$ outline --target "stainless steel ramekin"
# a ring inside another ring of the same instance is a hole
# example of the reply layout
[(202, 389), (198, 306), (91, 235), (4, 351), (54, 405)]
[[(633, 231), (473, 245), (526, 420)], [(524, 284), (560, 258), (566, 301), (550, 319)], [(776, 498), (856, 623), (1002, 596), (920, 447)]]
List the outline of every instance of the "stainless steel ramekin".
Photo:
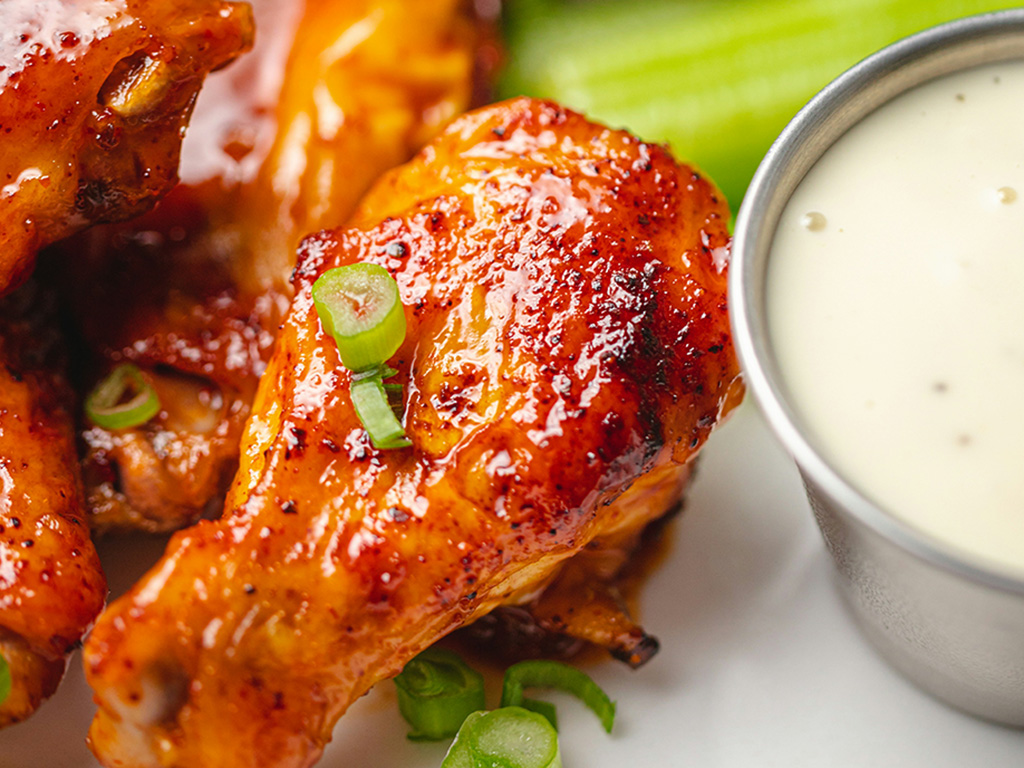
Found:
[(730, 279), (733, 332), (748, 385), (773, 430), (796, 460), (821, 532), (839, 570), (842, 593), (869, 639), (892, 664), (933, 695), (972, 714), (1010, 725), (1024, 726), (1024, 578), (976, 564), (901, 522), (858, 492), (824, 459), (812, 443), (783, 387), (767, 329), (765, 285), (770, 249), (779, 217), (798, 183), (829, 146), (867, 114), (904, 91), (932, 79), (970, 67), (1010, 59), (1024, 59), (1024, 8), (962, 19), (907, 38), (869, 57), (825, 88), (792, 121), (766, 155), (748, 191), (737, 218)]

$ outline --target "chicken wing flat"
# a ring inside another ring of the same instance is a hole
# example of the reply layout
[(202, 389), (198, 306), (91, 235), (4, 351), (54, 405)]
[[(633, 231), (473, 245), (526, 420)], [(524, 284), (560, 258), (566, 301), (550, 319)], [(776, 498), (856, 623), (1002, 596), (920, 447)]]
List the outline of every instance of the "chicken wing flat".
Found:
[[(241, 768), (301, 768), (315, 763), (338, 717), (358, 697), (440, 637), (501, 605), (526, 600), (592, 541), (612, 540), (661, 511), (623, 500), (631, 485), (655, 472), (678, 476), (742, 393), (726, 312), (727, 209), (711, 185), (664, 150), (545, 102), (519, 98), (460, 117), (409, 164), (385, 176), (366, 197), (348, 227), (306, 239), (296, 269), (295, 299), (255, 398), (225, 516), (178, 533), (156, 567), (100, 618), (85, 648), (86, 671), (100, 709), (90, 732), (91, 746), (105, 765)], [(404, 388), (404, 424), (413, 447), (386, 452), (373, 448), (350, 402), (349, 378), (311, 303), (311, 284), (326, 268), (363, 261), (383, 265), (397, 280), (408, 323), (407, 339), (390, 362)]]
[(150, 206), (176, 182), (180, 142), (196, 95), (207, 72), (229, 61), (250, 46), (253, 32), (249, 7), (243, 3), (208, 0), (5, 0), (0, 3), (0, 125), (4, 138), (0, 148), (0, 292), (28, 277), (38, 249), (94, 222), (117, 220), (138, 214)]
[(459, 0), (257, 0), (253, 7), (260, 33), (253, 53), (209, 79), (197, 106), (182, 158), (183, 182), (153, 213), (131, 224), (89, 231), (67, 247), (77, 252), (75, 269), (68, 277), (70, 302), (101, 370), (127, 358), (144, 368), (160, 396), (164, 411), (150, 423), (126, 430), (87, 429), (85, 477), (93, 526), (171, 530), (192, 523), (214, 499), (218, 506), (237, 465), (238, 444), (254, 393), (291, 295), (290, 277), (299, 240), (306, 233), (345, 222), (362, 194), (382, 172), (406, 160), (455, 115), (468, 108), (473, 79), (476, 32)]
[(107, 589), (85, 520), (74, 435), (71, 393), (62, 373), (64, 361), (53, 315), (54, 300), (31, 282), (0, 301), (0, 654), (11, 672), (12, 691), (0, 705), (0, 728), (23, 719), (54, 691), (65, 670), (65, 658), (103, 607)]

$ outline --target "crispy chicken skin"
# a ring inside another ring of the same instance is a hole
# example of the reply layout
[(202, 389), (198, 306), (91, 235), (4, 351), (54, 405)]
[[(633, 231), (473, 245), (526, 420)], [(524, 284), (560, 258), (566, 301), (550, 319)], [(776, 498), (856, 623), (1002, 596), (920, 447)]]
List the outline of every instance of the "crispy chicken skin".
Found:
[(64, 362), (53, 316), (53, 299), (31, 282), (0, 301), (0, 652), (11, 670), (13, 691), (0, 705), (0, 728), (25, 718), (54, 691), (65, 669), (65, 657), (100, 611), (106, 597), (106, 584), (85, 522), (71, 410), (72, 398), (62, 372)]
[[(550, 581), (566, 561), (596, 539), (615, 539), (654, 513), (645, 506), (612, 503), (643, 475), (687, 463), (742, 392), (726, 314), (727, 211), (714, 187), (665, 151), (547, 102), (519, 98), (460, 117), (409, 164), (385, 176), (365, 198), (348, 229), (324, 232), (303, 242), (295, 278), (296, 295), (255, 401), (243, 440), (241, 465), (228, 496), (226, 516), (175, 534), (163, 559), (99, 620), (85, 648), (86, 671), (100, 709), (90, 732), (91, 746), (105, 766), (217, 768), (303, 768), (316, 762), (338, 716), (374, 683), (397, 673), (410, 658), (443, 635), (506, 602), (520, 602)], [(408, 321), (408, 338), (391, 361), (404, 388), (404, 420), (413, 448), (375, 451), (353, 410), (348, 393), (349, 376), (311, 306), (310, 285), (326, 268), (361, 261), (383, 264), (398, 282)]]
[(77, 254), (67, 279), (68, 296), (102, 376), (111, 364), (128, 358), (145, 368), (161, 396), (164, 412), (145, 426), (126, 430), (86, 429), (85, 478), (93, 526), (171, 530), (193, 523), (212, 500), (218, 505), (237, 465), (238, 443), (259, 378), (291, 295), (289, 279), (298, 242), (307, 233), (345, 222), (362, 194), (382, 172), (406, 160), (470, 102), (476, 33), (459, 0), (257, 0), (253, 7), (260, 32), (254, 51), (229, 69), (210, 78), (198, 102), (182, 157), (182, 185), (141, 221), (90, 231), (67, 246)]
[(135, 215), (149, 207), (176, 182), (180, 143), (191, 108), (206, 73), (230, 61), (250, 45), (253, 32), (251, 15), (246, 4), (211, 0), (3, 0), (0, 5), (0, 187), (0, 293), (28, 277), (38, 249), (94, 222), (117, 220)]
[(609, 513), (624, 516), (627, 524), (604, 536), (597, 536), (569, 560), (550, 583), (522, 603), (504, 604), (465, 627), (458, 635), (463, 643), (505, 664), (536, 658), (572, 659), (588, 645), (599, 647), (635, 669), (648, 662), (661, 648), (657, 638), (647, 633), (631, 616), (629, 602), (636, 596), (664, 543), (664, 524), (683, 508), (683, 500), (694, 462), (683, 464), (669, 463), (642, 475), (610, 505)]

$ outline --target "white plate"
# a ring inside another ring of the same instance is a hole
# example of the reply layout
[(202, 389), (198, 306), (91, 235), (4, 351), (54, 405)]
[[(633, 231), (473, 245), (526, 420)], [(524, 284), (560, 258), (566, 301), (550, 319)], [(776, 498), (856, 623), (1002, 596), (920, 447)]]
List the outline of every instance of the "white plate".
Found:
[[(652, 577), (642, 595), (644, 625), (662, 640), (661, 654), (636, 673), (611, 660), (588, 669), (619, 704), (615, 734), (606, 737), (593, 716), (573, 701), (559, 698), (564, 763), (569, 768), (621, 768), (625, 766), (691, 766), (695, 768), (865, 768), (872, 765), (888, 768), (1007, 768), (1024, 764), (1024, 733), (977, 721), (935, 702), (890, 670), (865, 643), (839, 602), (831, 566), (807, 506), (796, 471), (772, 439), (752, 405), (748, 402), (712, 440), (703, 458), (683, 517), (672, 526), (673, 547), (666, 561)], [(93, 707), (76, 658), (59, 693), (25, 724), (0, 732), (0, 768), (96, 768), (83, 740)], [(341, 720), (319, 768), (438, 768), (446, 748), (407, 742), (389, 682), (358, 702)], [(103, 554), (116, 589), (122, 589), (141, 565), (160, 551), (154, 542), (126, 554), (126, 540), (104, 545)]]

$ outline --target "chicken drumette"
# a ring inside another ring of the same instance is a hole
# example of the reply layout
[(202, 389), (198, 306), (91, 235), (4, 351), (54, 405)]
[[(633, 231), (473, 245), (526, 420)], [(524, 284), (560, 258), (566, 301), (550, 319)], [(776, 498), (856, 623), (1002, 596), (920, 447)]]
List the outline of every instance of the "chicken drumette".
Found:
[[(406, 160), (449, 119), (469, 107), (477, 33), (460, 0), (257, 0), (253, 7), (260, 32), (254, 51), (229, 69), (210, 78), (198, 102), (181, 158), (183, 183), (149, 215), (128, 224), (94, 229), (66, 245), (77, 259), (64, 275), (68, 298), (100, 374), (126, 358), (145, 369), (165, 408), (151, 422), (127, 430), (86, 429), (85, 488), (94, 527), (172, 530), (192, 523), (212, 501), (218, 505), (237, 465), (238, 443), (259, 378), (292, 293), (288, 280), (302, 235), (345, 222), (363, 193), (382, 172)], [(62, 270), (70, 254), (61, 253)]]
[(0, 194), (0, 293), (28, 278), (38, 249), (92, 223), (126, 218), (147, 209), (176, 182), (180, 143), (191, 108), (205, 75), (240, 54), (250, 45), (253, 32), (249, 7), (243, 3), (207, 0), (4, 0), (0, 5)]
[(64, 672), (66, 654), (74, 647), (104, 605), (106, 585), (84, 515), (72, 416), (74, 401), (63, 374), (64, 354), (54, 320), (55, 298), (31, 282), (0, 301), (0, 655), (12, 674), (12, 693), (0, 704), (0, 727), (25, 718), (54, 691)]
[(12, 689), (0, 704), (0, 727), (25, 718), (54, 690), (63, 673), (66, 655), (79, 641), (105, 602), (106, 584), (86, 526), (73, 427), (74, 399), (65, 378), (63, 345), (56, 330), (56, 298), (40, 281), (13, 290), (29, 276), (38, 247), (95, 222), (130, 216), (149, 206), (175, 182), (180, 141), (194, 98), (207, 72), (244, 51), (252, 39), (251, 17), (247, 5), (216, 0), (187, 0), (173, 5), (149, 0), (9, 0), (0, 4), (0, 185), (0, 293), (10, 292), (0, 303), (0, 656), (11, 674)]
[[(726, 313), (727, 210), (712, 185), (659, 148), (545, 102), (520, 99), (464, 115), (406, 166), (381, 179), (345, 228), (306, 239), (295, 275), (295, 299), (256, 397), (225, 517), (176, 534), (163, 560), (100, 619), (86, 646), (86, 670), (100, 709), (91, 731), (91, 746), (106, 766), (214, 768), (300, 768), (315, 763), (335, 721), (356, 698), (438, 638), (502, 604), (520, 602), (552, 581), (566, 562), (593, 542), (616, 541), (662, 511), (637, 501), (653, 484), (674, 483), (715, 425), (742, 394)], [(327, 268), (362, 261), (380, 263), (397, 279), (408, 322), (407, 339), (391, 361), (404, 388), (404, 424), (414, 446), (387, 452), (373, 449), (349, 399), (349, 378), (311, 303), (310, 284)]]

